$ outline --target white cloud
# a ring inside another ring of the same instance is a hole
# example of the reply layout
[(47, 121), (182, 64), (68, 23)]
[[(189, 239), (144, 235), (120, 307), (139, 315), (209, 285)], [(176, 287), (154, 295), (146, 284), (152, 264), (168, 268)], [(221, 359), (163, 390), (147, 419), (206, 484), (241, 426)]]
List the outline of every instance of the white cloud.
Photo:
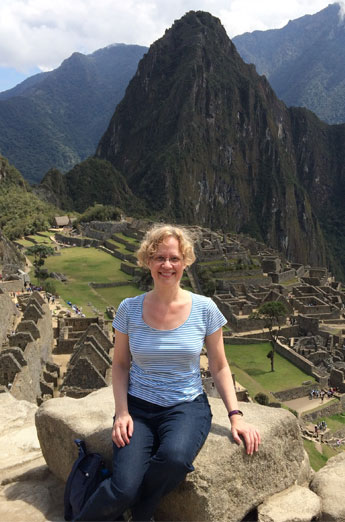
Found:
[(340, 20), (343, 21), (345, 16), (345, 1), (339, 1), (338, 4), (339, 2), (340, 10), (339, 14), (340, 16)]
[(88, 53), (116, 42), (148, 45), (164, 34), (165, 29), (189, 10), (205, 10), (220, 18), (230, 37), (251, 30), (281, 27), (290, 20), (306, 14), (312, 14), (327, 6), (328, 0), (241, 0), (80, 0), (0, 0), (0, 67), (13, 67), (20, 71), (27, 71), (38, 65), (43, 70), (54, 68), (75, 51)]

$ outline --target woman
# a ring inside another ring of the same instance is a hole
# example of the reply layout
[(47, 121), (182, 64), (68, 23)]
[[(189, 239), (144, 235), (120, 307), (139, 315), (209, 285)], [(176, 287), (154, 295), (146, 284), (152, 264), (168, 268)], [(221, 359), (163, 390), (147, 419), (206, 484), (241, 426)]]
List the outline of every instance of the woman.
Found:
[(260, 439), (258, 431), (244, 421), (239, 410), (231, 374), (224, 352), (222, 328), (227, 321), (210, 298), (191, 293), (181, 288), (180, 283), (185, 268), (193, 263), (195, 258), (192, 242), (187, 232), (182, 228), (168, 225), (158, 225), (148, 231), (137, 253), (139, 265), (150, 269), (153, 281), (153, 290), (137, 297), (126, 299), (121, 303), (113, 323), (115, 330), (115, 345), (113, 363), (113, 386), (116, 410), (112, 436), (114, 444), (113, 479), (105, 480), (87, 503), (77, 520), (113, 520), (120, 517), (127, 508), (131, 508), (133, 520), (146, 521), (151, 519), (162, 496), (172, 490), (193, 469), (192, 462), (205, 441), (211, 426), (211, 411), (206, 396), (203, 392), (200, 374), (200, 352), (205, 342), (208, 355), (209, 367), (218, 390), (228, 411), (233, 438), (240, 445), (242, 435), (248, 455), (258, 450)]

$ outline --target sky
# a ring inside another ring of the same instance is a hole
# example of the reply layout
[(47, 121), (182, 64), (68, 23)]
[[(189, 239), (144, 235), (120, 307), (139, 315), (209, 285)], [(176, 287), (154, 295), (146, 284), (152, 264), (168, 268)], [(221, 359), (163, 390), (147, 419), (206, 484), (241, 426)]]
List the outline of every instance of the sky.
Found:
[[(35, 73), (55, 69), (76, 50), (86, 54), (115, 43), (138, 44), (148, 46), (163, 35), (165, 30), (189, 10), (205, 10), (220, 19), (230, 38), (246, 32), (284, 27), (289, 21), (308, 14), (314, 14), (333, 2), (325, 0), (129, 0), (0, 0), (0, 91), (8, 89)], [(343, 13), (345, 1), (341, 2)]]

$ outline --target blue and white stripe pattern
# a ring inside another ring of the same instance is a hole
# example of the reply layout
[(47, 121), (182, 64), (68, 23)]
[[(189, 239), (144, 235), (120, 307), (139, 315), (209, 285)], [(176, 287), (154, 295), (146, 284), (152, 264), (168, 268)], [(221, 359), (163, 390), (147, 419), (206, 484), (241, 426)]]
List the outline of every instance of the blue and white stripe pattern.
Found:
[(203, 392), (200, 373), (200, 354), (206, 336), (210, 335), (226, 324), (226, 320), (215, 304), (210, 298), (192, 293), (192, 305), (189, 317), (183, 324), (173, 330), (161, 330), (153, 328), (147, 325), (142, 318), (143, 304), (145, 294), (132, 298), (128, 298), (121, 302), (113, 323), (115, 329), (129, 336), (129, 343), (132, 360), (129, 383), (129, 393), (146, 401), (163, 406), (171, 406), (180, 402), (191, 401)]

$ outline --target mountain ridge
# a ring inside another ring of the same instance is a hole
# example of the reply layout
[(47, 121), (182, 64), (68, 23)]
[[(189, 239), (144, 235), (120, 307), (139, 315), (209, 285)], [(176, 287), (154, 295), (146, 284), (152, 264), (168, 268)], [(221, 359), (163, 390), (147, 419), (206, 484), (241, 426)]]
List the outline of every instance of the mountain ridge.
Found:
[[(238, 232), (250, 233), (297, 261), (324, 265), (327, 258), (336, 271), (342, 272), (341, 261), (331, 254), (320, 221), (324, 206), (332, 208), (330, 199), (337, 186), (344, 195), (344, 186), (337, 184), (341, 176), (342, 152), (338, 151), (339, 158), (331, 157), (327, 149), (333, 131), (307, 110), (288, 109), (275, 95), (266, 78), (258, 75), (254, 67), (243, 62), (218, 19), (199, 11), (188, 13), (151, 46), (149, 51), (139, 63), (137, 73), (132, 79), (96, 151), (96, 156), (110, 161), (125, 177), (130, 187), (137, 196), (145, 199), (148, 207), (170, 219)], [(327, 179), (314, 161), (324, 164), (331, 160), (334, 168)], [(311, 201), (308, 190), (312, 190), (315, 201)], [(341, 142), (344, 126), (337, 136)], [(317, 184), (311, 176), (316, 173)]]
[(90, 55), (75, 53), (63, 62), (59, 68), (46, 73), (41, 73), (22, 82), (19, 86), (0, 94), (0, 149), (2, 154), (17, 167), (29, 182), (38, 182), (49, 169), (54, 167), (65, 172), (82, 160), (93, 154), (100, 138), (117, 104), (121, 100), (129, 80), (134, 73), (138, 62), (147, 49), (141, 46), (121, 44), (101, 49)]
[(252, 63), (256, 66), (258, 73), (266, 76), (278, 96), (289, 106), (299, 106), (308, 108), (317, 114), (319, 118), (331, 124), (345, 123), (345, 19), (341, 18), (340, 3), (334, 3), (313, 15), (307, 15), (291, 21), (281, 29), (274, 29), (266, 31), (255, 31), (234, 37), (233, 41), (239, 53), (246, 63)]

